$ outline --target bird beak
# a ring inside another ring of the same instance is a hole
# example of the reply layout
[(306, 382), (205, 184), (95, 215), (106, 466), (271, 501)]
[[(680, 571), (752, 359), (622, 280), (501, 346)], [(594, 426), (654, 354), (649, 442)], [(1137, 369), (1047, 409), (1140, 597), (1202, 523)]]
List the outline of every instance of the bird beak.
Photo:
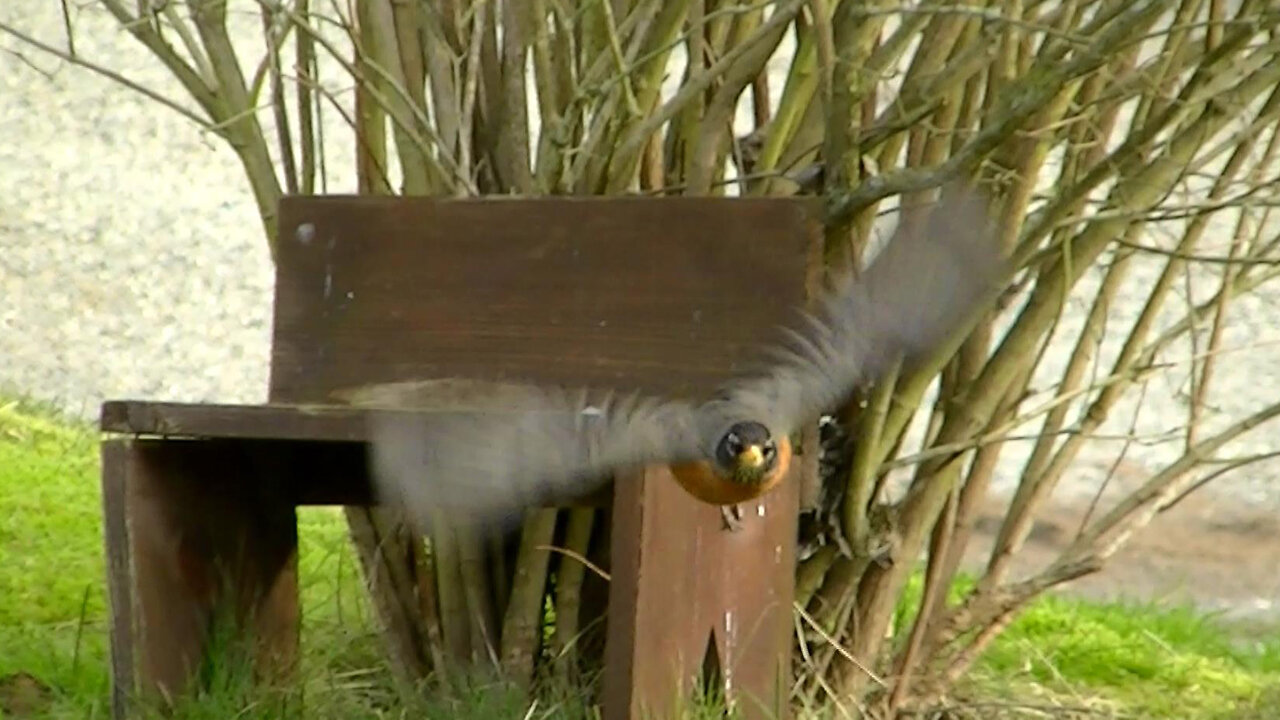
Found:
[(764, 462), (764, 456), (763, 451), (759, 445), (750, 445), (737, 455), (737, 460), (740, 466), (744, 467), (755, 468), (762, 466)]

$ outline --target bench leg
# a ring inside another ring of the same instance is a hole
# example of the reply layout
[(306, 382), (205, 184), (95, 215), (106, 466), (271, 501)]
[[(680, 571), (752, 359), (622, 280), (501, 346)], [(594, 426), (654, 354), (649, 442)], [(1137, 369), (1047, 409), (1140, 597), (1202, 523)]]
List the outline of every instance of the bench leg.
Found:
[(675, 717), (676, 704), (686, 699), (704, 669), (714, 667), (719, 692), (748, 718), (785, 718), (790, 664), (798, 484), (793, 476), (764, 498), (742, 506), (744, 517), (740, 531), (726, 531), (718, 508), (695, 501), (677, 485), (665, 467), (646, 468), (641, 477), (619, 478), (615, 484), (613, 534), (603, 701), (603, 720)]
[(111, 617), (112, 695), (113, 715), (123, 717), (130, 692), (157, 692), (171, 699), (183, 692), (208, 654), (215, 629), (231, 629), (231, 639), (252, 637), (255, 676), (272, 681), (292, 671), (297, 656), (299, 620), (296, 561), (297, 541), (296, 513), (263, 463), (235, 443), (191, 440), (107, 440), (101, 445), (106, 546)]

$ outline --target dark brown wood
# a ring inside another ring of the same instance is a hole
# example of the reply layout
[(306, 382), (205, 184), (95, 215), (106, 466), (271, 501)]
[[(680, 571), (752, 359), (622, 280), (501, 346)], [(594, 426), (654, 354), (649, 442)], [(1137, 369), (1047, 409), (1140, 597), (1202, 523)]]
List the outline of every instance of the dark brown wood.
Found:
[(131, 582), (132, 575), (126, 505), (129, 444), (127, 440), (109, 439), (102, 442), (100, 448), (107, 586), (110, 618), (109, 639), (111, 672), (113, 680), (111, 691), (111, 711), (114, 718), (124, 718), (127, 714), (131, 695), (135, 692), (134, 675), (134, 633)]
[(336, 405), (294, 405), (278, 404), (258, 405), (181, 403), (128, 400), (114, 400), (103, 403), (100, 416), (100, 428), (107, 432), (178, 437), (229, 438), (363, 442), (366, 438), (364, 413), (356, 409)]
[[(225, 452), (246, 457), (297, 506), (327, 505), (366, 506), (375, 503), (368, 473), (365, 414), (369, 412), (341, 406), (271, 405), (212, 405), (121, 400), (104, 403), (99, 427), (106, 432), (214, 444)], [(606, 487), (571, 502), (572, 507), (607, 507), (611, 501), (611, 488)], [(414, 411), (426, 415), (441, 411)]]
[(742, 507), (745, 516), (739, 531), (725, 530), (719, 509), (696, 501), (679, 487), (666, 467), (651, 467), (636, 476), (619, 478), (615, 492), (612, 564), (603, 700), (604, 720), (673, 716), (674, 704), (691, 691), (703, 668), (709, 644), (715, 643), (724, 696), (740, 708), (745, 718), (785, 718), (792, 623), (794, 552), (799, 493), (797, 469), (774, 491)]
[(333, 390), (373, 382), (447, 376), (645, 389), (668, 394), (697, 394), (755, 360), (751, 349), (791, 318), (792, 308), (805, 302), (806, 252), (817, 205), (793, 199), (583, 198), (448, 200), (413, 198), (329, 197), (282, 200), (270, 398), (278, 402), (323, 402)]
[(795, 553), (800, 487), (799, 466), (795, 466), (787, 481), (759, 501), (743, 505), (745, 518), (741, 532), (719, 534), (718, 557), (709, 557), (707, 567), (717, 578), (708, 619), (715, 629), (715, 639), (719, 649), (727, 697), (741, 708), (744, 719), (786, 720), (794, 614)]
[[(174, 698), (185, 689), (201, 663), (216, 620), (231, 622), (253, 641), (253, 660), (259, 677), (270, 680), (289, 676), (297, 657), (299, 620), (296, 565), (296, 520), (293, 504), (279, 492), (247, 453), (229, 453), (225, 447), (203, 442), (151, 440), (116, 440), (108, 452), (113, 474), (123, 475), (128, 559), (128, 600), (116, 596), (113, 609), (131, 607), (136, 614), (130, 625), (117, 618), (112, 627), (116, 634), (131, 628), (140, 688)], [(119, 535), (109, 536), (108, 556), (120, 557)], [(116, 685), (127, 689), (117, 674)], [(113, 647), (123, 640), (117, 634)]]

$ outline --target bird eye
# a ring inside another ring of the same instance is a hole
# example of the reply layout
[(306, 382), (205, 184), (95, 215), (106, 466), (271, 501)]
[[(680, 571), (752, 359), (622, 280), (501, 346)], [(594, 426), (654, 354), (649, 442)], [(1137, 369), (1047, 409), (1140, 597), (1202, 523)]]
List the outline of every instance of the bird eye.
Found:
[(776, 453), (776, 448), (771, 445), (766, 445), (763, 449), (763, 453), (765, 458), (772, 458)]

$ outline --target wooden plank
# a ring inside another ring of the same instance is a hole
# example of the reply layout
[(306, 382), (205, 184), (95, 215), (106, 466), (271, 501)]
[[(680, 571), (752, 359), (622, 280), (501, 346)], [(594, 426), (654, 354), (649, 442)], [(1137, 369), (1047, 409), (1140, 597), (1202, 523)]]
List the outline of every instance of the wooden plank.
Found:
[(770, 494), (741, 507), (745, 517), (740, 532), (720, 532), (715, 557), (704, 566), (715, 575), (715, 603), (709, 606), (714, 614), (704, 620), (714, 627), (727, 697), (738, 706), (745, 720), (786, 720), (788, 712), (790, 669), (794, 615), (795, 553), (802, 467), (794, 464), (789, 477)]
[(100, 418), (100, 428), (107, 432), (154, 435), (173, 437), (246, 438), (351, 442), (363, 442), (366, 438), (366, 426), (363, 411), (348, 406), (294, 405), (279, 404), (257, 405), (177, 403), (129, 400), (116, 400), (103, 403)]
[[(104, 403), (100, 424), (103, 431), (140, 437), (200, 441), (226, 455), (240, 457), (260, 470), (261, 481), (272, 483), (297, 506), (324, 505), (370, 506), (373, 502), (363, 412), (344, 406), (211, 405), (134, 401), (111, 401)], [(612, 487), (606, 486), (564, 505), (578, 507), (608, 507), (612, 498)], [(448, 411), (411, 411), (427, 415)]]
[(603, 718), (609, 720), (671, 716), (678, 689), (688, 694), (702, 669), (709, 642), (716, 643), (723, 692), (750, 720), (786, 718), (791, 641), (795, 535), (799, 496), (799, 467), (794, 465), (789, 478), (772, 492), (742, 507), (745, 515), (738, 531), (726, 531), (718, 508), (698, 502), (678, 487), (666, 467), (652, 467), (635, 476), (620, 479), (616, 490), (605, 669), (603, 681)]
[(297, 505), (370, 505), (373, 501), (365, 440), (366, 424), (360, 411), (349, 407), (324, 407), (269, 405), (213, 405), (136, 401), (107, 401), (102, 408), (99, 427), (106, 432), (124, 433), (137, 437), (195, 441), (258, 469), (260, 477)]
[(367, 383), (434, 377), (458, 377), (633, 388), (677, 395), (695, 394), (741, 370), (754, 358), (751, 349), (774, 332), (806, 298), (806, 264), (818, 226), (815, 202), (803, 199), (626, 198), (445, 199), (348, 197), (293, 197), (282, 200), (270, 397), (277, 402), (321, 402), (333, 390)]
[(113, 720), (124, 720), (129, 711), (129, 701), (134, 692), (135, 635), (131, 588), (132, 580), (126, 507), (127, 487), (126, 479), (130, 440), (103, 440), (100, 450), (105, 553), (108, 596), (111, 688), (110, 692), (111, 712)]

